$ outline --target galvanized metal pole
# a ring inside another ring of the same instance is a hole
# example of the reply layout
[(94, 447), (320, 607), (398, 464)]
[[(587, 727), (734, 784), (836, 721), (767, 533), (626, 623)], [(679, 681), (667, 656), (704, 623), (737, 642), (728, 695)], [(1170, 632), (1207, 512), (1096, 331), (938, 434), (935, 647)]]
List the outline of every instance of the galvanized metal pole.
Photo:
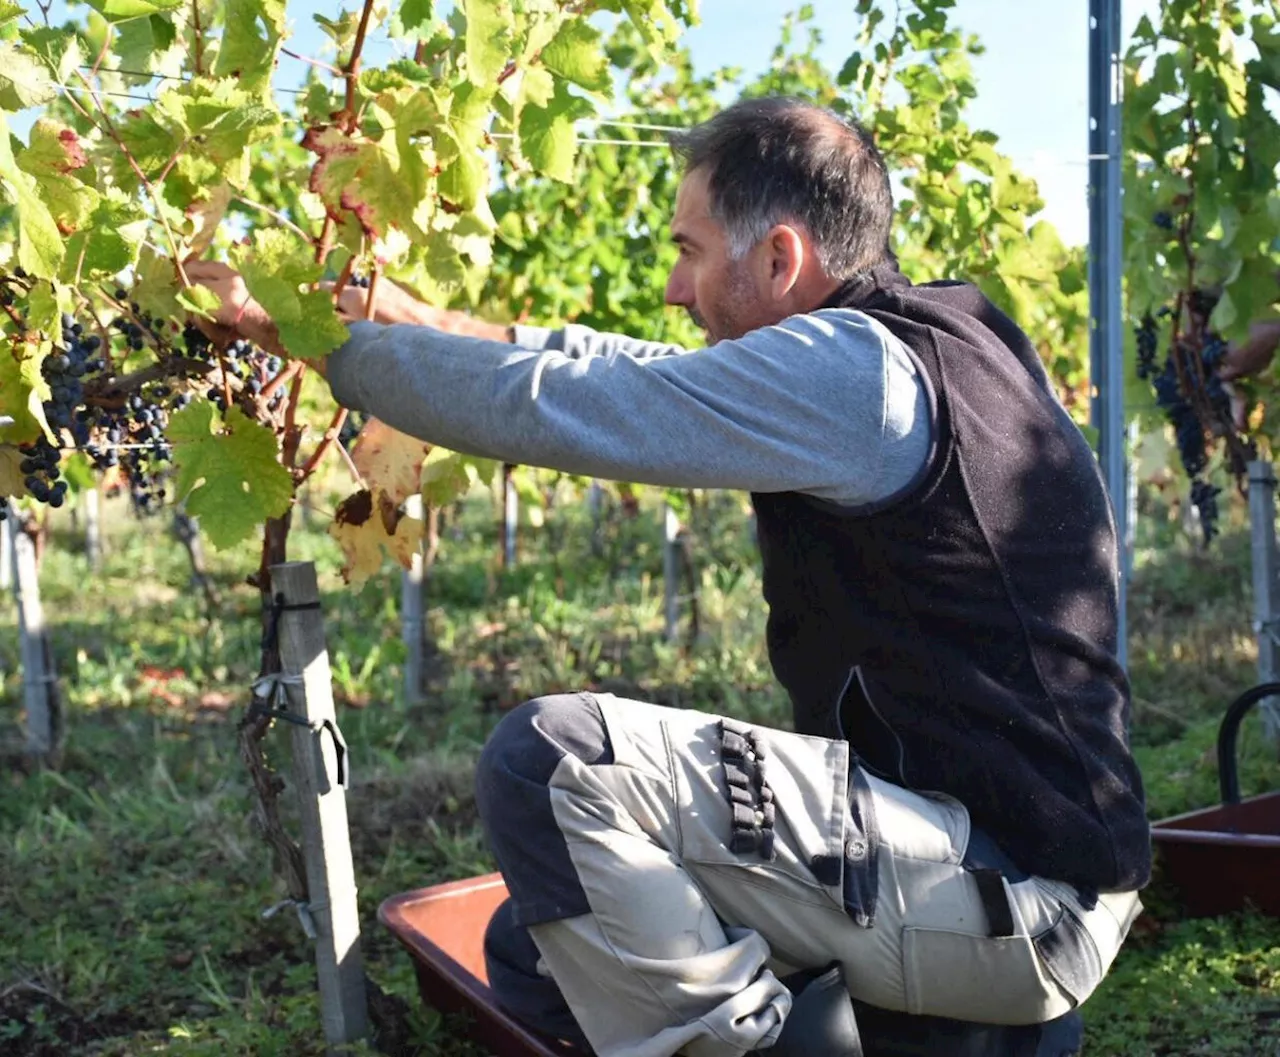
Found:
[[(1249, 462), (1249, 486), (1255, 626), (1258, 648), (1258, 679), (1260, 683), (1274, 682), (1280, 675), (1280, 633), (1277, 622), (1280, 618), (1280, 559), (1277, 554), (1275, 490), (1276, 478), (1272, 463), (1266, 459)], [(1268, 738), (1280, 745), (1280, 702), (1273, 698), (1259, 704)]]
[(1090, 152), (1089, 204), (1090, 214), (1090, 281), (1092, 422), (1098, 434), (1098, 452), (1116, 520), (1120, 581), (1118, 639), (1120, 664), (1127, 666), (1126, 586), (1128, 573), (1125, 542), (1127, 534), (1126, 452), (1121, 288), (1122, 272), (1122, 216), (1120, 110), (1122, 78), (1121, 59), (1121, 0), (1090, 0), (1089, 60)]

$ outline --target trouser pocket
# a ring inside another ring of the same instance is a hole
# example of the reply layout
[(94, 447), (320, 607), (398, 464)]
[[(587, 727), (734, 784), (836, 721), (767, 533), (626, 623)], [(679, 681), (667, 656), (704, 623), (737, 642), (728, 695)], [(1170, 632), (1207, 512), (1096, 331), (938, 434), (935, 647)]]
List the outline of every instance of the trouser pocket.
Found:
[[(1015, 1024), (1043, 1023), (1069, 1012), (1088, 996), (1101, 980), (1101, 966), (1091, 942), (1069, 911), (1062, 907), (1059, 920), (1042, 934), (1001, 937), (974, 935), (943, 929), (909, 927), (903, 930), (902, 956), (909, 1012), (986, 1023)], [(1040, 953), (1042, 947), (1049, 953), (1047, 958)]]

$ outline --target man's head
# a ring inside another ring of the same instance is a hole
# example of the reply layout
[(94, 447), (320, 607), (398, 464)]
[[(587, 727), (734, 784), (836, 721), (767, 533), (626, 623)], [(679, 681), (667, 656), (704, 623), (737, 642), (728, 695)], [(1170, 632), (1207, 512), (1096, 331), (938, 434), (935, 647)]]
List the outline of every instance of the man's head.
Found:
[(842, 282), (888, 258), (892, 195), (884, 162), (865, 129), (827, 110), (799, 100), (774, 97), (742, 101), (672, 141), (687, 171), (678, 195), (671, 231), (681, 253), (667, 285), (666, 302), (685, 307), (713, 341), (733, 338), (820, 305)]

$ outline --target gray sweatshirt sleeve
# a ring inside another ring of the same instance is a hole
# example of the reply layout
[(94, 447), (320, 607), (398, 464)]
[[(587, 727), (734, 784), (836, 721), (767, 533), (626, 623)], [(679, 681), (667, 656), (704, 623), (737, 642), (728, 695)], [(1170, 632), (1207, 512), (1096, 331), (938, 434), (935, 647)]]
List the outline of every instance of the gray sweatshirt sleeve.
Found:
[(925, 465), (930, 442), (927, 397), (911, 360), (899, 342), (877, 322), (851, 309), (829, 309), (799, 316), (704, 349), (686, 350), (571, 326), (560, 332), (518, 327), (516, 345), (451, 335), (412, 325), (352, 324), (350, 340), (329, 358), (328, 377), (336, 398), (344, 405), (373, 415), (399, 430), (453, 450), (594, 477), (675, 487), (804, 492), (846, 506), (883, 500), (906, 486)]

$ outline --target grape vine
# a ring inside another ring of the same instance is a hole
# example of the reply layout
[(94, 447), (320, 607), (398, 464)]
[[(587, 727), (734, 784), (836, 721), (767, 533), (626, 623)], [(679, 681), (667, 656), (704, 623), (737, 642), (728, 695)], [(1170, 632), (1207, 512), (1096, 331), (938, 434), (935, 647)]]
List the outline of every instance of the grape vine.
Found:
[(1133, 360), (1136, 378), (1148, 386), (1154, 407), (1173, 434), (1181, 467), (1189, 481), (1187, 499), (1196, 510), (1207, 544), (1218, 532), (1219, 498), (1228, 480), (1244, 491), (1248, 462), (1273, 445), (1275, 423), (1258, 401), (1263, 392), (1256, 383), (1225, 385), (1218, 373), (1232, 343), (1247, 337), (1252, 322), (1272, 316), (1278, 293), (1276, 241), (1280, 234), (1280, 216), (1274, 208), (1280, 125), (1267, 107), (1266, 90), (1280, 87), (1280, 34), (1274, 9), (1235, 0), (1162, 0), (1157, 19), (1141, 18), (1126, 57), (1125, 110), (1126, 288), (1134, 335)]

